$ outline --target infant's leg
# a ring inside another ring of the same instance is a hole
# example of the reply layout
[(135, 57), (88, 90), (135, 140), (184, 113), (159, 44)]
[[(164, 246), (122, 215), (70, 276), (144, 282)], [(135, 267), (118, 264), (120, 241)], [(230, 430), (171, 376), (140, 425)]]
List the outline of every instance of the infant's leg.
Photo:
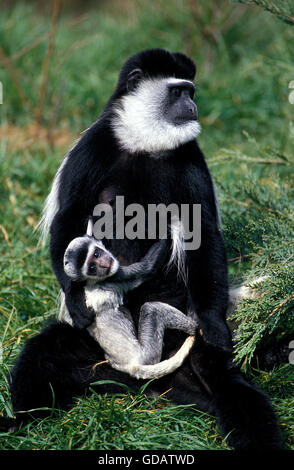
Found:
[(174, 307), (162, 302), (147, 302), (141, 307), (138, 331), (138, 338), (142, 351), (143, 364), (154, 364), (160, 361), (162, 352), (164, 332), (166, 328), (174, 329), (178, 329), (185, 332), (190, 335), (194, 335), (197, 322)]
[(111, 364), (120, 364), (141, 363), (141, 347), (137, 338), (132, 318), (130, 314), (126, 309), (118, 310), (113, 310), (109, 310), (103, 311), (97, 315), (95, 322), (88, 328), (89, 333), (95, 338), (105, 352), (105, 357), (109, 360)]

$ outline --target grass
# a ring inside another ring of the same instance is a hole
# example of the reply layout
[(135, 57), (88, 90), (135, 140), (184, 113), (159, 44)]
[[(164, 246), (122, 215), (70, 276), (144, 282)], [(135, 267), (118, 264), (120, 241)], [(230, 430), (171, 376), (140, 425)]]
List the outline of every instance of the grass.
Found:
[(200, 450), (207, 449), (209, 445), (217, 449), (226, 448), (220, 437), (216, 433), (214, 419), (201, 413), (195, 414), (188, 407), (172, 406), (166, 403), (164, 399), (147, 399), (145, 395), (138, 393), (134, 395), (131, 392), (113, 396), (101, 396), (92, 391), (91, 395), (86, 398), (76, 400), (75, 406), (67, 412), (58, 410), (51, 417), (31, 423), (26, 430), (25, 436), (20, 432), (9, 436), (3, 435), (3, 449), (20, 449), (27, 450), (35, 448), (41, 449), (88, 450), (123, 450), (146, 449), (150, 450), (163, 449), (184, 450), (193, 449)]
[[(86, 7), (83, 13), (65, 10), (59, 19), (55, 50), (51, 58), (45, 101), (42, 106), (41, 129), (35, 125), (43, 60), (46, 52), (50, 18), (34, 7), (19, 2), (0, 12), (0, 43), (6, 57), (10, 57), (13, 68), (26, 95), (24, 99), (7, 66), (0, 67), (0, 77), (4, 90), (4, 102), (0, 107), (0, 199), (1, 209), (0, 232), (0, 335), (1, 345), (0, 405), (2, 414), (11, 415), (11, 407), (6, 378), (9, 370), (27, 339), (40, 331), (45, 320), (55, 315), (59, 289), (51, 269), (47, 247), (37, 247), (38, 235), (33, 232), (54, 175), (62, 157), (83, 130), (96, 119), (113, 89), (122, 63), (131, 54), (148, 47), (159, 47), (186, 52), (196, 60), (198, 68), (197, 102), (203, 131), (199, 140), (217, 184), (222, 212), (231, 283), (260, 274), (268, 274), (264, 298), (245, 302), (235, 314), (240, 324), (236, 340), (236, 355), (248, 376), (268, 392), (278, 413), (286, 446), (294, 450), (293, 415), (293, 364), (286, 364), (268, 372), (254, 369), (250, 365), (251, 354), (259, 344), (273, 342), (293, 330), (293, 231), (294, 202), (292, 182), (294, 130), (293, 108), (288, 101), (289, 83), (293, 78), (293, 29), (260, 10), (221, 2), (223, 8), (214, 8), (214, 2), (198, 2), (198, 10), (191, 9), (192, 2), (181, 0), (143, 2), (139, 0), (111, 2), (99, 7)], [(99, 396), (92, 390), (88, 396), (77, 398), (73, 407), (67, 411), (55, 411), (46, 419), (35, 421), (13, 435), (0, 434), (0, 449), (227, 449), (226, 441), (219, 436), (215, 419), (186, 407), (175, 406), (163, 398), (155, 399), (147, 398), (143, 390), (135, 395), (130, 389), (114, 396)], [(277, 309), (287, 298), (291, 299)]]

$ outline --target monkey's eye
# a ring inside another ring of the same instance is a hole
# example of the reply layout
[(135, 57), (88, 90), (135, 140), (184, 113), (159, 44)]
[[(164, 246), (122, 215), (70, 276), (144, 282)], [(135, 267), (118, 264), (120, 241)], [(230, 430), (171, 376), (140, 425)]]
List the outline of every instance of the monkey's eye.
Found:
[(89, 273), (94, 274), (96, 273), (96, 265), (93, 263), (89, 265)]
[(172, 87), (172, 92), (174, 96), (178, 98), (179, 97), (180, 97), (182, 92), (181, 88), (175, 87), (173, 89)]
[(192, 87), (189, 91), (190, 97), (193, 101), (193, 97), (194, 98), (196, 92), (196, 88), (193, 89)]
[(94, 253), (94, 257), (97, 258), (99, 258), (101, 254), (101, 253), (97, 248)]

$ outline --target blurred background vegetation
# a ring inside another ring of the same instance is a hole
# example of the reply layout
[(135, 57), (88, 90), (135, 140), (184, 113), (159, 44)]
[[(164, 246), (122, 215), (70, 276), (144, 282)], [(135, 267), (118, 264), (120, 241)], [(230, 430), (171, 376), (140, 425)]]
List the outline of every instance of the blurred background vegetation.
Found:
[[(286, 364), (269, 371), (261, 370), (250, 361), (255, 349), (290, 337), (294, 329), (294, 271), (293, 182), (294, 106), (289, 100), (294, 73), (294, 19), (293, 2), (285, 0), (258, 0), (235, 2), (228, 0), (174, 0), (26, 1), (0, 0), (0, 80), (3, 85), (3, 102), (0, 106), (0, 280), (1, 400), (3, 414), (12, 415), (6, 376), (26, 339), (39, 331), (47, 318), (54, 316), (59, 289), (51, 270), (48, 248), (37, 246), (38, 236), (32, 231), (38, 220), (53, 177), (64, 155), (80, 135), (99, 115), (115, 86), (120, 67), (129, 56), (143, 49), (157, 47), (187, 53), (197, 64), (197, 102), (203, 131), (198, 138), (216, 182), (221, 207), (231, 283), (248, 282), (257, 275), (268, 276), (262, 284), (263, 296), (242, 302), (233, 319), (238, 325), (235, 336), (236, 359), (247, 374), (270, 394), (279, 415), (286, 445), (294, 448), (293, 425), (293, 364)], [(72, 410), (55, 414), (12, 436), (0, 435), (0, 448), (104, 449), (125, 448), (160, 449), (227, 448), (225, 441), (220, 438), (213, 418), (168, 404), (163, 397), (155, 401), (128, 391), (121, 396), (100, 398), (94, 394), (78, 400)]]

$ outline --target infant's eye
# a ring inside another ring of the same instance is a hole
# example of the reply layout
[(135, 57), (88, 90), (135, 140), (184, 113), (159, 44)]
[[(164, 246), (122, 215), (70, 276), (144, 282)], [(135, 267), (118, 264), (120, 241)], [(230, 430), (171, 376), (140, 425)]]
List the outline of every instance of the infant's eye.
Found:
[(100, 252), (99, 250), (95, 250), (94, 254), (95, 258), (99, 258), (101, 253)]
[(96, 271), (96, 265), (93, 263), (89, 265), (89, 272), (91, 273), (95, 273)]

